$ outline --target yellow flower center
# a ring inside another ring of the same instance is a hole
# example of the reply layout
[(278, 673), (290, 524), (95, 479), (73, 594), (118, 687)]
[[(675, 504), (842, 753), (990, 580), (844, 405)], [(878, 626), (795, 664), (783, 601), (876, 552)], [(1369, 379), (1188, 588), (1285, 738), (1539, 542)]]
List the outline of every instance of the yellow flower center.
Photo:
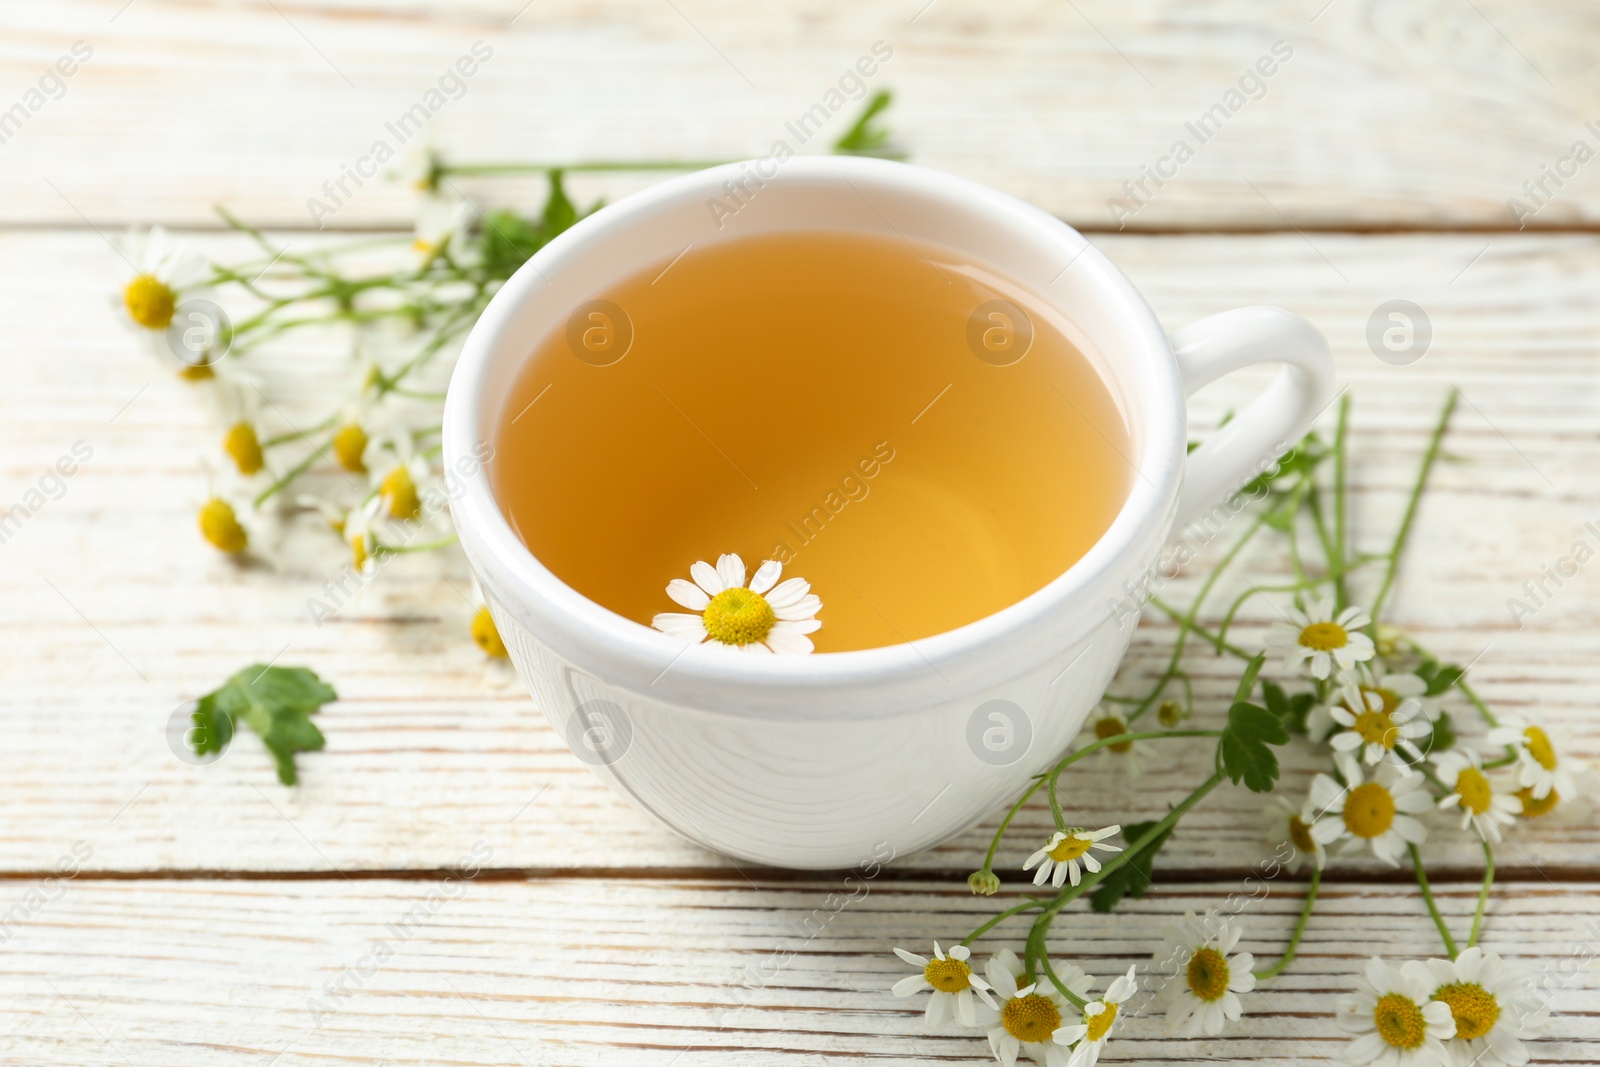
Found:
[(509, 655), (487, 606), (481, 606), (471, 620), (471, 633), (474, 641), (487, 655), (497, 658), (503, 658)]
[(1093, 843), (1090, 839), (1073, 835), (1069, 835), (1048, 851), (1047, 856), (1058, 863), (1077, 859), (1084, 855), (1089, 849)]
[(1386, 711), (1365, 710), (1356, 715), (1353, 728), (1367, 744), (1376, 744), (1388, 749), (1392, 748), (1399, 735), (1391, 715)]
[(1361, 686), (1360, 690), (1365, 701), (1366, 694), (1375, 694), (1379, 696), (1382, 702), (1382, 712), (1391, 716), (1401, 702), (1400, 698), (1394, 691), (1384, 688), (1376, 688)]
[(185, 363), (177, 373), (181, 379), (193, 382), (209, 380), (215, 377), (215, 373), (210, 363), (198, 364)]
[(948, 993), (958, 993), (970, 987), (970, 967), (963, 961), (947, 957), (943, 959), (934, 958), (930, 960), (925, 968), (924, 977), (934, 989)]
[(198, 516), (199, 527), (206, 541), (223, 552), (236, 553), (245, 549), (248, 542), (247, 533), (238, 521), (233, 507), (227, 502), (219, 498), (212, 498), (203, 505)]
[[(1103, 740), (1129, 732), (1126, 722), (1118, 716), (1110, 715), (1098, 719), (1094, 725), (1094, 730), (1097, 740)], [(1109, 750), (1116, 753), (1127, 753), (1132, 747), (1132, 741), (1126, 741), (1107, 746)]]
[(1491, 808), (1493, 796), (1489, 780), (1479, 769), (1469, 766), (1460, 771), (1455, 788), (1456, 793), (1460, 796), (1462, 805), (1475, 814), (1486, 814)]
[(1496, 997), (1476, 983), (1452, 983), (1440, 987), (1433, 995), (1432, 999), (1446, 1003), (1451, 1009), (1456, 1026), (1456, 1039), (1470, 1040), (1482, 1037), (1492, 1029), (1498, 1020), (1500, 1009)]
[(1104, 1011), (1094, 1015), (1085, 1014), (1085, 1023), (1087, 1027), (1087, 1040), (1093, 1042), (1102, 1040), (1108, 1032), (1116, 1018), (1118, 1010), (1118, 1004), (1107, 1002), (1103, 1002)]
[(775, 614), (767, 599), (747, 588), (737, 587), (724, 590), (713, 597), (703, 613), (703, 621), (710, 638), (728, 645), (740, 646), (764, 640), (777, 620)]
[(1355, 787), (1346, 799), (1343, 814), (1344, 822), (1352, 834), (1364, 838), (1375, 838), (1388, 831), (1393, 823), (1396, 809), (1392, 794), (1380, 783), (1371, 782)]
[(367, 433), (359, 424), (351, 423), (340, 427), (332, 439), (332, 447), (337, 464), (344, 470), (356, 473), (365, 473), (367, 469), (363, 458), (369, 439)]
[(1302, 646), (1318, 651), (1326, 652), (1345, 647), (1348, 643), (1348, 633), (1342, 626), (1334, 622), (1318, 622), (1307, 625), (1301, 632), (1299, 642)]
[(1543, 798), (1534, 798), (1531, 787), (1518, 790), (1517, 794), (1522, 804), (1522, 815), (1526, 817), (1537, 817), (1547, 814), (1556, 807), (1560, 800), (1559, 793), (1553, 789)]
[(354, 569), (358, 572), (363, 571), (370, 557), (368, 549), (366, 535), (357, 533), (349, 538), (352, 555), (352, 562)]
[(1008, 1001), (1002, 1011), (1002, 1023), (1007, 1032), (1020, 1041), (1037, 1043), (1048, 1040), (1061, 1023), (1060, 1011), (1051, 1000), (1038, 993), (1031, 993), (1025, 996), (1015, 997)]
[(1414, 1001), (1399, 993), (1388, 993), (1377, 999), (1374, 1011), (1374, 1023), (1379, 1036), (1390, 1046), (1402, 1049), (1413, 1049), (1421, 1047), (1425, 1039), (1426, 1025), (1422, 1010)]
[(154, 275), (140, 274), (125, 286), (123, 297), (125, 307), (133, 321), (142, 327), (154, 330), (164, 330), (172, 320), (176, 303), (176, 295), (173, 289)]
[(1288, 821), (1288, 829), (1291, 842), (1300, 852), (1315, 853), (1315, 842), (1311, 834), (1309, 826), (1299, 815), (1291, 815)]
[(1558, 760), (1553, 744), (1544, 730), (1537, 726), (1529, 726), (1523, 731), (1527, 741), (1527, 751), (1545, 770), (1555, 770), (1558, 765)]
[(254, 427), (248, 421), (241, 421), (231, 426), (224, 437), (224, 450), (233, 460), (240, 472), (245, 475), (252, 475), (260, 471), (264, 464), (263, 451)]
[(1227, 991), (1230, 979), (1230, 969), (1225, 957), (1214, 948), (1208, 946), (1198, 949), (1188, 963), (1186, 977), (1189, 989), (1200, 1000), (1210, 1002), (1221, 999)]
[(403, 519), (415, 519), (421, 514), (421, 502), (413, 479), (408, 468), (402, 465), (396, 467), (385, 476), (380, 485), (380, 493), (390, 516)]
[(1172, 728), (1180, 724), (1184, 719), (1183, 708), (1177, 701), (1168, 700), (1160, 703), (1157, 709), (1158, 720), (1163, 727)]

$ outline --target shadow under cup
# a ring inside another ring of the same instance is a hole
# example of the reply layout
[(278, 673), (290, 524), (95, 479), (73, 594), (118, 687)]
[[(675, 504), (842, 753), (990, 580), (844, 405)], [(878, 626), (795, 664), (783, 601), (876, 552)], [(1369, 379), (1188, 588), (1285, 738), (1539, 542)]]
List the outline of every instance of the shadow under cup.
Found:
[[(846, 867), (926, 848), (984, 816), (1070, 743), (1125, 653), (1133, 624), (1110, 607), (1153, 559), (1171, 524), (1183, 452), (1183, 393), (1166, 340), (1138, 293), (1075, 230), (1018, 201), (960, 179), (877, 160), (817, 157), (734, 165), (669, 181), (585, 219), (541, 251), (497, 295), (471, 335), (451, 385), (445, 419), (445, 460), (458, 482), (453, 511), (461, 538), (517, 669), (540, 707), (576, 754), (619, 791), (678, 833), (707, 847), (757, 862), (808, 868)], [(908, 642), (811, 656), (754, 656), (686, 645), (583, 597), (526, 549), (495, 498), (491, 474), (498, 455), (477, 466), (540, 339), (565, 330), (572, 313), (649, 264), (729, 241), (808, 230), (845, 231), (946, 249), (1026, 288), (1101, 378), (1127, 429), (1127, 461), (1138, 466), (1114, 519), (1074, 565), (1030, 594), (978, 620)], [(711, 204), (729, 203), (728, 185), (743, 191), (732, 214)]]

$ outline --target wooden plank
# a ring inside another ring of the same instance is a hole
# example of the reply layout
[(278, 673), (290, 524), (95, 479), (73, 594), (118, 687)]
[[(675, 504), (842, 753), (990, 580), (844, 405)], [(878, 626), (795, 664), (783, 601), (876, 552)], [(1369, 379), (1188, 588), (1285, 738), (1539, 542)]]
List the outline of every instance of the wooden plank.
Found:
[[(893, 123), (918, 161), (996, 185), (1082, 224), (1102, 228), (1517, 227), (1507, 199), (1521, 197), (1538, 227), (1600, 224), (1600, 191), (1571, 153), (1578, 140), (1595, 150), (1594, 17), (1583, 4), (1531, 5), (1505, 0), (1449, 5), (1328, 0), (1061, 4), (1040, 0), (1006, 4), (794, 2), (757, 8), (727, 0), (525, 3), (521, 0), (195, 5), (175, 0), (74, 0), (0, 11), (0, 111), (22, 103), (25, 112), (7, 128), (0, 222), (113, 226), (132, 221), (211, 226), (217, 201), (265, 224), (312, 226), (307, 201), (358, 164), (369, 176), (392, 166), (361, 163), (381, 141), (400, 156), (426, 140), (467, 159), (741, 158), (768, 153), (777, 138), (811, 151), (841, 132), (855, 106), (834, 106), (826, 94), (878, 40), (894, 53), (871, 80), (899, 92)], [(366, 180), (326, 222), (339, 227), (396, 225), (411, 217), (405, 188)], [(479, 40), (494, 51), (469, 79), (437, 96), (440, 78)], [(38, 83), (77, 40), (94, 55), (66, 82)], [(835, 114), (805, 145), (785, 127), (819, 103)], [(428, 121), (402, 136), (388, 126), (421, 102)]]
[[(336, 878), (314, 882), (68, 882), (6, 941), (0, 979), (0, 1056), (40, 1067), (89, 1063), (280, 1064), (490, 1064), (790, 1067), (830, 1064), (981, 1063), (989, 1058), (983, 1036), (954, 1028), (926, 1031), (920, 1001), (897, 1000), (887, 988), (907, 972), (890, 948), (959, 939), (994, 907), (957, 884), (833, 879), (803, 882), (584, 879), (523, 882), (342, 882)], [(1168, 1039), (1156, 1011), (1128, 1012), (1110, 1048), (1118, 1063), (1153, 1064), (1207, 1059), (1299, 1064), (1339, 1057), (1345, 1039), (1333, 1019), (1334, 1003), (1376, 947), (1394, 961), (1439, 954), (1437, 939), (1412, 886), (1327, 886), (1296, 963), (1281, 978), (1244, 997), (1247, 1015), (1219, 1039)], [(1594, 961), (1600, 929), (1600, 884), (1505, 884), (1488, 923), (1485, 943), (1539, 974), (1556, 1012), (1546, 1037), (1530, 1045), (1535, 1063), (1600, 1063)], [(1146, 967), (1167, 923), (1186, 909), (1221, 907), (1236, 881), (1161, 890), (1111, 916), (1063, 915), (1056, 957), (1075, 959), (1096, 977), (1099, 988), (1133, 962)], [(1272, 959), (1300, 908), (1302, 886), (1269, 883), (1242, 911), (1244, 949)], [(1465, 927), (1475, 890), (1469, 885), (1441, 886), (1441, 905), (1458, 930)], [(1025, 927), (1007, 927), (978, 952), (1019, 945)], [(2, 886), (8, 901), (24, 890), (15, 883)]]
[[(457, 555), (398, 560), (323, 627), (312, 625), (305, 604), (343, 564), (337, 542), (306, 529), (277, 563), (239, 568), (217, 557), (195, 536), (193, 510), (205, 492), (196, 458), (215, 446), (210, 416), (181, 383), (160, 375), (100, 302), (119, 264), (97, 236), (79, 231), (0, 235), (0, 290), (31, 316), (0, 338), (0, 505), (15, 503), (76, 440), (92, 444), (94, 457), (0, 549), (7, 686), (0, 690), (0, 870), (47, 871), (80, 839), (93, 849), (87, 868), (110, 871), (440, 869), (478, 836), (495, 842), (497, 867), (543, 869), (720, 867), (723, 862), (677, 840), (606, 791), (564, 747), (506, 669), (485, 661), (466, 639), (468, 575)], [(1417, 545), (1394, 602), (1399, 617), (1441, 654), (1476, 663), (1472, 676), (1488, 700), (1572, 731), (1573, 753), (1593, 763), (1600, 751), (1591, 698), (1600, 677), (1600, 619), (1589, 570), (1580, 571), (1519, 629), (1505, 603), (1568, 551), (1600, 509), (1600, 442), (1595, 437), (1600, 241), (1589, 237), (1256, 236), (1104, 239), (1170, 326), (1241, 302), (1276, 301), (1308, 315), (1330, 335), (1355, 399), (1354, 522), (1364, 548), (1380, 548), (1397, 521), (1415, 462), (1449, 383), (1466, 391), (1448, 448), (1471, 462), (1444, 465), (1418, 519)], [(172, 711), (252, 660), (311, 664), (345, 697), (322, 714), (329, 750), (302, 758), (303, 785), (282, 790), (254, 738), (244, 738), (217, 764), (196, 768), (172, 756), (164, 730)], [(1206, 757), (1154, 752), (1135, 783), (1102, 764), (1071, 774), (1069, 792), (1088, 822), (1126, 821), (1158, 812), (1200, 778)], [(1267, 852), (1256, 831), (1256, 797), (1227, 788), (1198, 810), (1164, 865), (1196, 871), (1242, 870)], [(1418, 300), (1434, 319), (1435, 349), (1412, 367), (1390, 367), (1367, 350), (1364, 333), (1371, 310), (1394, 295)], [(1501, 861), (1524, 870), (1589, 870), (1600, 837), (1591, 821), (1537, 823)], [(1130, 693), (1158, 666), (1171, 626), (1147, 617), (1117, 688)], [(1193, 647), (1189, 660), (1201, 706), (1215, 712), (1234, 685), (1237, 667)], [(959, 871), (975, 866), (985, 841), (981, 829), (901, 865)], [(1253, 386), (1246, 380), (1210, 389), (1196, 401), (1196, 425), (1210, 425)], [(1048, 828), (1047, 812), (1027, 812), (1000, 866), (1012, 871)], [(1474, 846), (1440, 827), (1439, 860), (1463, 868), (1476, 862)], [(1220, 537), (1169, 591), (1182, 604), (1223, 545)], [(281, 353), (301, 367), (341, 356), (331, 339)], [(1256, 642), (1273, 613), (1259, 602), (1243, 614), (1238, 641)], [(1316, 764), (1307, 751), (1286, 755), (1287, 778), (1301, 788)], [(1283, 573), (1286, 561), (1263, 555), (1250, 565), (1255, 580)], [(1232, 578), (1218, 590), (1218, 609), (1246, 586)]]

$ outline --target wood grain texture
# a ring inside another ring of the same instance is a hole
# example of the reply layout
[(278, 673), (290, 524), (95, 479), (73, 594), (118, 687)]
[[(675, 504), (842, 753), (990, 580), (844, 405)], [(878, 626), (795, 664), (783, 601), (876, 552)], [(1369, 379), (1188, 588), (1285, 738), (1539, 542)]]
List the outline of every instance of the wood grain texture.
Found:
[[(0, 10), (0, 108), (26, 107), (5, 133), (0, 220), (27, 225), (150, 222), (211, 226), (217, 201), (262, 224), (312, 226), (307, 202), (383, 141), (401, 156), (426, 140), (460, 158), (559, 161), (618, 157), (739, 158), (767, 153), (778, 137), (809, 151), (841, 132), (854, 105), (836, 108), (823, 133), (802, 146), (784, 127), (816, 104), (877, 40), (894, 50), (872, 82), (898, 91), (893, 125), (918, 161), (994, 184), (1087, 227), (1288, 229), (1517, 226), (1507, 203), (1529, 181), (1547, 181), (1532, 226), (1600, 226), (1600, 192), (1591, 169), (1568, 159), (1577, 140), (1600, 150), (1600, 76), (1591, 60), (1600, 14), (1582, 0), (1530, 5), (1511, 0), (1292, 0), (1173, 0), (1137, 5), (1039, 0), (988, 6), (963, 0), (741, 4), (728, 0), (558, 0), (271, 2), (213, 5), (171, 0), (76, 0)], [(368, 181), (326, 223), (341, 227), (395, 226), (411, 218), (404, 187)], [(57, 100), (27, 94), (76, 40), (94, 51)], [(479, 40), (494, 53), (452, 99), (425, 100), (444, 73)], [(1294, 52), (1273, 74), (1239, 96), (1238, 83), (1281, 40)], [(403, 140), (386, 126), (421, 101), (430, 107), (422, 132)], [(1143, 178), (1139, 211), (1119, 221), (1107, 204)], [(1194, 153), (1179, 166), (1161, 162), (1181, 139)], [(1209, 133), (1188, 128), (1221, 103)], [(1145, 165), (1172, 176), (1158, 186), (1143, 179)], [(1568, 174), (1557, 186), (1544, 177), (1550, 167)]]
[[(450, 882), (69, 883), (10, 935), (0, 976), (0, 1058), (40, 1066), (103, 1063), (338, 1065), (478, 1064), (793, 1067), (797, 1065), (992, 1062), (981, 1033), (924, 1029), (921, 1002), (895, 999), (887, 989), (908, 970), (890, 951), (895, 944), (924, 952), (934, 935), (956, 941), (990, 912), (960, 884), (822, 880), (787, 884), (732, 880), (553, 880), (522, 883)], [(1310, 1063), (1338, 1057), (1344, 1041), (1331, 1013), (1373, 947), (1392, 959), (1435, 955), (1436, 938), (1411, 887), (1327, 886), (1297, 962), (1279, 979), (1244, 997), (1247, 1015), (1218, 1040), (1168, 1039), (1157, 1009), (1144, 996), (1132, 1003), (1107, 1056), (1118, 1063), (1149, 1064), (1205, 1060)], [(1491, 917), (1484, 942), (1533, 970), (1556, 1013), (1545, 1038), (1530, 1045), (1535, 1063), (1600, 1063), (1594, 958), (1600, 949), (1600, 884), (1506, 883)], [(1096, 975), (1098, 989), (1133, 962), (1147, 968), (1167, 922), (1187, 909), (1204, 912), (1240, 888), (1220, 882), (1155, 893), (1111, 917), (1064, 914), (1052, 950)], [(1299, 908), (1301, 885), (1273, 882), (1242, 892), (1243, 949), (1273, 959)], [(1471, 908), (1471, 886), (1441, 886), (1441, 906), (1459, 930)], [(977, 952), (1019, 947), (1026, 927), (1004, 927)]]
[[(399, 560), (320, 628), (305, 607), (344, 563), (339, 543), (310, 524), (297, 529), (277, 563), (235, 567), (200, 542), (192, 523), (206, 484), (195, 458), (216, 446), (206, 406), (144, 358), (104, 302), (120, 261), (93, 232), (0, 234), (0, 288), (33, 325), (1, 336), (0, 502), (15, 503), (76, 440), (93, 445), (93, 459), (0, 548), (7, 686), (0, 690), (0, 870), (47, 871), (78, 840), (93, 848), (89, 869), (116, 871), (352, 871), (440, 869), (478, 837), (493, 843), (496, 866), (529, 870), (725, 868), (725, 862), (677, 840), (608, 792), (565, 748), (504, 666), (488, 664), (466, 638), (471, 580), (456, 554)], [(1329, 334), (1355, 401), (1354, 524), (1363, 548), (1380, 548), (1390, 535), (1438, 405), (1452, 382), (1464, 391), (1448, 450), (1466, 462), (1441, 465), (1394, 602), (1397, 616), (1439, 653), (1474, 665), (1472, 678), (1494, 706), (1532, 714), (1573, 734), (1570, 753), (1593, 762), (1600, 753), (1592, 706), (1600, 671), (1600, 625), (1591, 569), (1583, 569), (1519, 627), (1506, 604), (1600, 519), (1600, 444), (1597, 436), (1600, 239), (1584, 236), (1281, 236), (1105, 237), (1100, 243), (1144, 290), (1168, 327), (1239, 303), (1278, 302), (1306, 314)], [(282, 790), (255, 738), (243, 737), (218, 764), (195, 768), (170, 754), (165, 729), (173, 710), (252, 660), (310, 664), (344, 696), (320, 716), (330, 748), (302, 758), (303, 785)], [(1150, 752), (1136, 782), (1101, 762), (1069, 776), (1069, 798), (1088, 824), (1157, 814), (1201, 777), (1206, 753)], [(1257, 797), (1228, 788), (1197, 811), (1162, 864), (1173, 871), (1243, 871), (1268, 851), (1258, 834)], [(1592, 821), (1550, 820), (1529, 826), (1500, 860), (1530, 876), (1588, 871), (1599, 839)], [(1378, 303), (1398, 295), (1419, 301), (1434, 321), (1434, 348), (1409, 368), (1383, 364), (1366, 347), (1366, 320)], [(1116, 691), (1134, 693), (1152, 674), (1171, 639), (1170, 625), (1148, 612)], [(1202, 710), (1214, 716), (1235, 683), (1238, 665), (1193, 646), (1188, 661)], [(974, 867), (988, 832), (982, 828), (900, 865), (958, 872)], [(1197, 397), (1194, 422), (1201, 431), (1258, 384), (1246, 376)], [(1049, 827), (1045, 810), (1025, 813), (1000, 867), (1013, 870)], [(1439, 819), (1433, 853), (1460, 870), (1477, 863), (1476, 848)], [(1183, 604), (1226, 538), (1218, 538), (1164, 595)], [(301, 368), (344, 358), (332, 337), (282, 353)], [(1274, 610), (1258, 600), (1243, 613), (1237, 640), (1258, 642)], [(1286, 754), (1286, 784), (1302, 789), (1317, 761), (1300, 747)], [(1287, 561), (1268, 552), (1251, 558), (1252, 579), (1285, 574)], [(1247, 586), (1231, 577), (1217, 590), (1217, 612)]]

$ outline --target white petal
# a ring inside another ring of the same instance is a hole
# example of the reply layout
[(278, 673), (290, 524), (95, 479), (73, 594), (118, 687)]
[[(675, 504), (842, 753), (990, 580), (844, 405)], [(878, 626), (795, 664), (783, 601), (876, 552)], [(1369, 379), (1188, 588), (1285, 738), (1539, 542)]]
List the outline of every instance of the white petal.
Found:
[(924, 989), (931, 988), (922, 974), (914, 974), (901, 979), (892, 986), (892, 994), (897, 997), (909, 997)]
[(773, 630), (786, 630), (801, 634), (810, 634), (821, 628), (822, 622), (816, 619), (790, 620), (779, 619), (774, 625)]
[(692, 611), (703, 612), (710, 602), (710, 597), (698, 586), (691, 582), (681, 579), (673, 579), (666, 588), (667, 595), (676, 603)]
[(810, 591), (810, 583), (804, 579), (796, 577), (781, 582), (765, 595), (769, 603), (775, 610), (781, 606), (799, 602)]
[(781, 573), (782, 565), (780, 561), (768, 559), (762, 563), (750, 581), (749, 588), (754, 592), (764, 594), (776, 583)]
[(899, 947), (895, 947), (893, 950), (896, 955), (906, 963), (919, 968), (926, 968), (929, 960)]
[(814, 617), (821, 608), (822, 603), (816, 595), (808, 595), (800, 598), (795, 602), (781, 606), (773, 605), (774, 612), (778, 620), (793, 621), (799, 621)]
[(716, 567), (716, 571), (723, 584), (724, 588), (736, 588), (745, 586), (746, 569), (740, 557), (736, 554), (725, 554), (719, 557)]
[(659, 613), (652, 618), (652, 627), (673, 636), (696, 641), (704, 641), (708, 635), (704, 627), (703, 616), (678, 613)]
[(709, 564), (703, 561), (698, 561), (691, 566), (691, 576), (704, 592), (713, 597), (727, 588), (719, 576), (718, 571)]
[(741, 651), (756, 655), (773, 655), (773, 650), (764, 644), (757, 642), (752, 642), (739, 646), (735, 646)]
[(943, 994), (936, 990), (929, 1000), (925, 1012), (925, 1021), (928, 1026), (935, 1027), (942, 1025), (948, 1016), (948, 1009), (950, 1001), (949, 994)]
[(775, 627), (768, 634), (765, 641), (774, 653), (788, 655), (803, 655), (812, 653), (814, 649), (813, 643), (809, 637), (791, 630), (781, 630)]

